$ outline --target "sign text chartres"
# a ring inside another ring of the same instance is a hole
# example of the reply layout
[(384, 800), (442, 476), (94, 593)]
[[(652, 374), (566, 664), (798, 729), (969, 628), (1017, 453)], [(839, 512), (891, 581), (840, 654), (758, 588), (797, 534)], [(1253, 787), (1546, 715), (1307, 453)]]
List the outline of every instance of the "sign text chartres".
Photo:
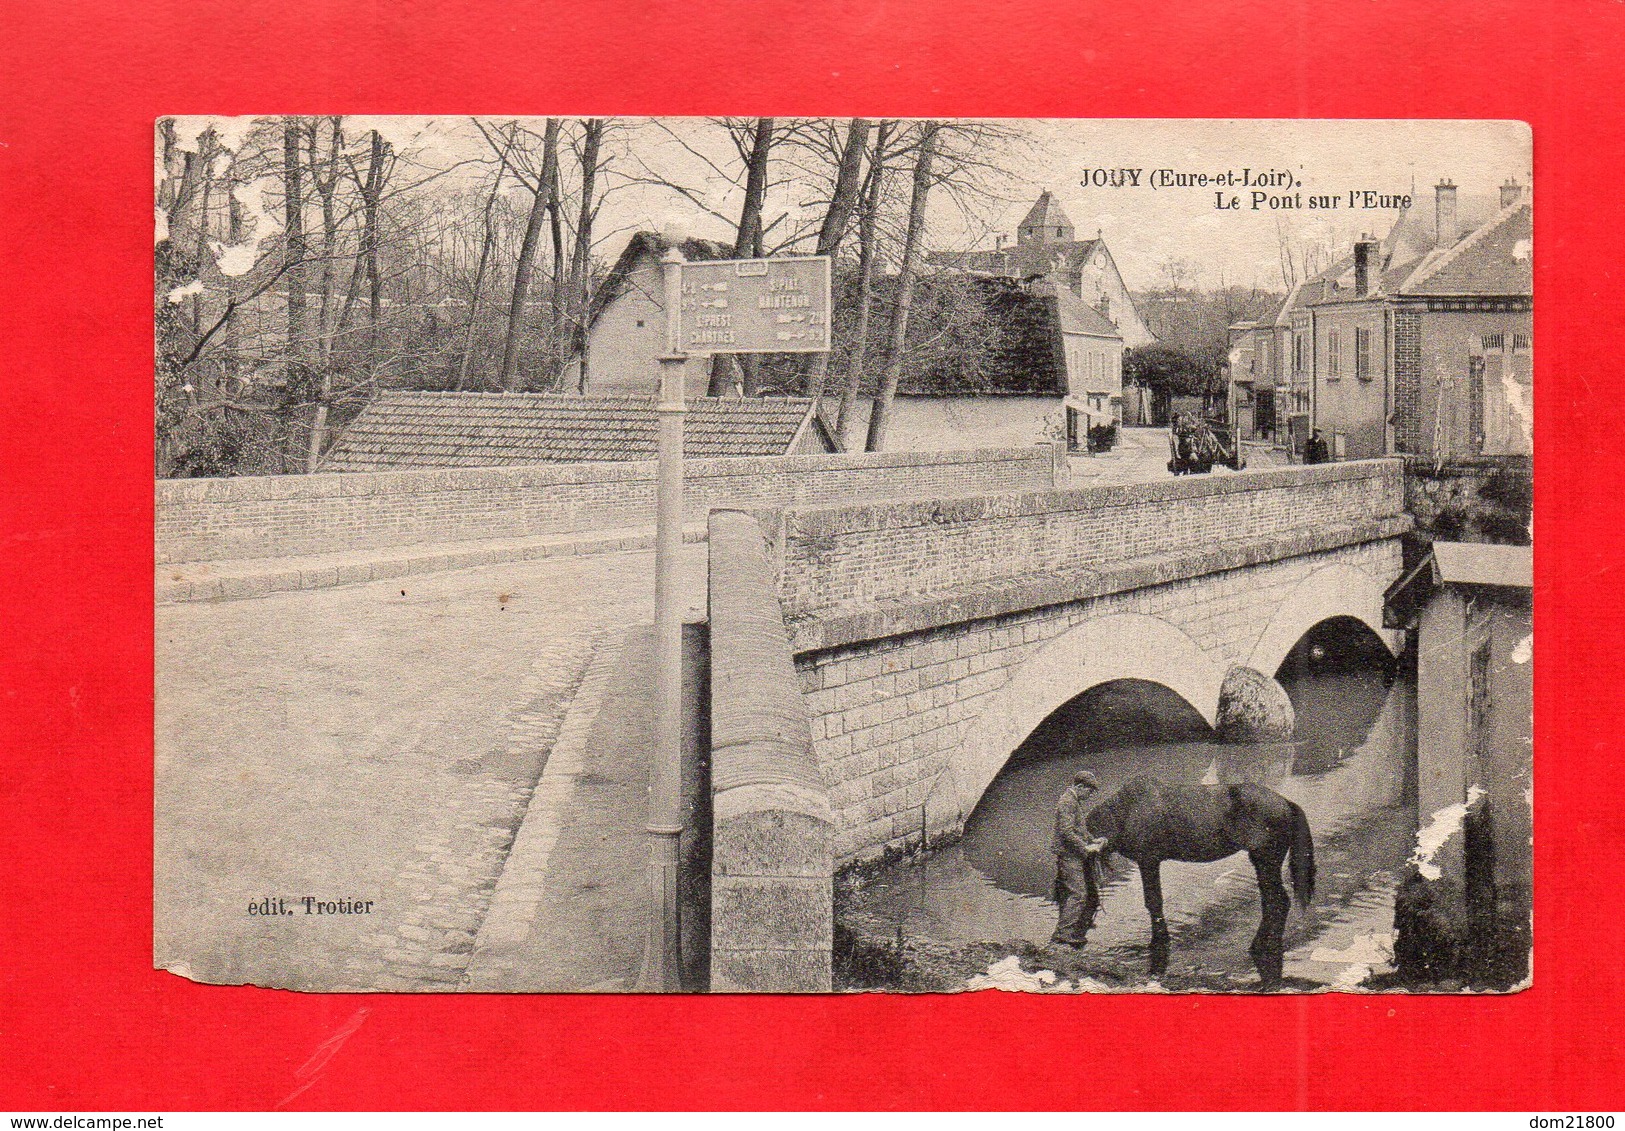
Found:
[(681, 351), (687, 354), (821, 352), (830, 349), (830, 257), (824, 256), (690, 262), (681, 265)]

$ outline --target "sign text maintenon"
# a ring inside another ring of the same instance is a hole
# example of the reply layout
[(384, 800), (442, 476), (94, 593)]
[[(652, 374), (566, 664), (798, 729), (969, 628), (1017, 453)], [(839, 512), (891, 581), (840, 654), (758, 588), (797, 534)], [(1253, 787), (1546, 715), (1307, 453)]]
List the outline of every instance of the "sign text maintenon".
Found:
[(829, 256), (687, 262), (681, 266), (681, 351), (685, 354), (823, 352), (830, 349), (830, 315), (831, 261)]

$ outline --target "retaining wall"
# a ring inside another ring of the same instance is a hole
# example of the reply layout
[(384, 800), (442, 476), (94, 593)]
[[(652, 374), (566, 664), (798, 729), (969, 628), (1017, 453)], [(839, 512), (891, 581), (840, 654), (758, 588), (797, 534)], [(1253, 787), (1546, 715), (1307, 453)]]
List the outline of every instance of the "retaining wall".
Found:
[(1416, 520), (1418, 535), (1445, 540), (1529, 545), (1533, 487), (1531, 458), (1526, 456), (1460, 457), (1440, 463), (1419, 456), (1406, 459), (1406, 507)]
[[(642, 461), (414, 471), (158, 481), (155, 502), (156, 557), (159, 563), (293, 556), (639, 527), (654, 523), (656, 463)], [(950, 496), (1043, 489), (1065, 484), (1066, 459), (1055, 445), (1026, 448), (942, 453), (891, 453), (699, 460), (686, 461), (686, 518), (700, 522), (714, 506), (785, 507), (838, 500)]]

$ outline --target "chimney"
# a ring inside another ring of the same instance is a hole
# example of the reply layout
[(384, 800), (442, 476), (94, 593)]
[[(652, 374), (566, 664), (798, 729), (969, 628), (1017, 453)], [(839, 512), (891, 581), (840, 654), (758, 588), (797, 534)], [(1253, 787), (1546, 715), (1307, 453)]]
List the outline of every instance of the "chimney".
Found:
[(1504, 209), (1509, 207), (1518, 202), (1522, 194), (1522, 188), (1514, 178), (1509, 177), (1507, 181), (1500, 186), (1500, 207)]
[(1448, 248), (1454, 245), (1458, 237), (1457, 202), (1457, 187), (1450, 181), (1444, 178), (1436, 186), (1436, 248)]
[(1381, 267), (1381, 246), (1374, 236), (1364, 233), (1354, 247), (1355, 297), (1364, 297), (1378, 289)]

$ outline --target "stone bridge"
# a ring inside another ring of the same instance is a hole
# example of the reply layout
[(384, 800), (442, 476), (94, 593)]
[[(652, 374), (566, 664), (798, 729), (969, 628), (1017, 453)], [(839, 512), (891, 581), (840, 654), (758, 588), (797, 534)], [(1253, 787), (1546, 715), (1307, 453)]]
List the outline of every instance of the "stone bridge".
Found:
[[(1237, 693), (1287, 702), (1274, 676), (1286, 656), (1309, 629), (1330, 618), (1352, 616), (1396, 650), (1401, 638), (1382, 627), (1382, 594), (1401, 571), (1400, 535), (1409, 528), (1400, 462), (1375, 460), (1096, 488), (754, 512), (810, 727), (810, 757), (828, 787), (833, 864), (852, 863), (959, 829), (1007, 758), (1052, 711), (1095, 685), (1118, 679), (1152, 680), (1177, 692), (1212, 725), (1238, 710)], [(712, 569), (713, 600), (730, 578)]]

